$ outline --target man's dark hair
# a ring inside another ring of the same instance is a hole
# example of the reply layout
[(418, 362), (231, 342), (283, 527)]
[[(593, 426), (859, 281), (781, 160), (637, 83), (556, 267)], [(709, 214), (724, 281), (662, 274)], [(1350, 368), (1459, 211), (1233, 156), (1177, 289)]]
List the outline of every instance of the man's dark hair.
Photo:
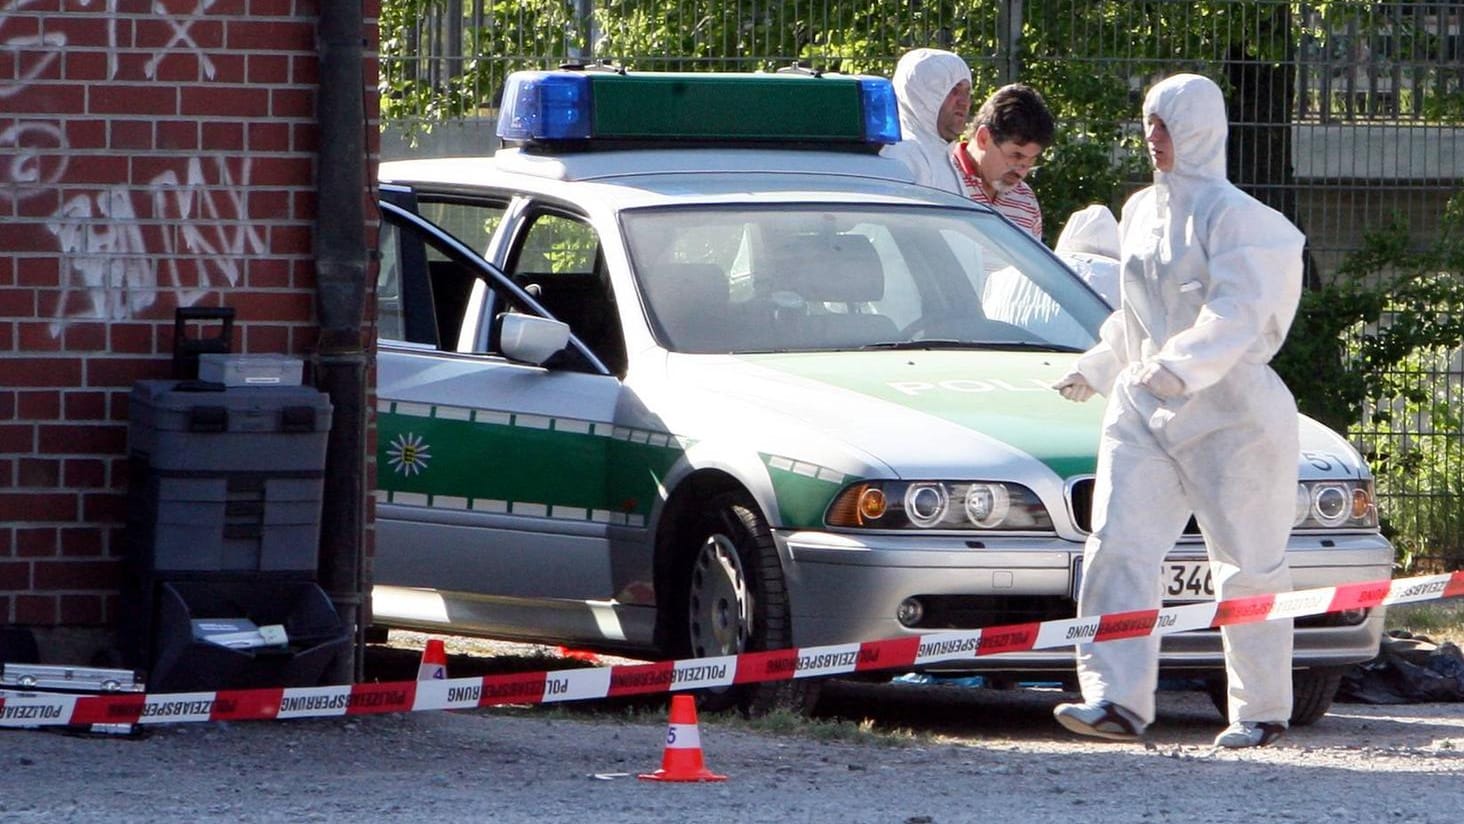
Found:
[(1001, 87), (983, 103), (970, 125), (968, 132), (972, 136), (980, 126), (987, 126), (995, 142), (1035, 143), (1045, 148), (1051, 145), (1054, 137), (1055, 125), (1052, 115), (1039, 93), (1025, 84), (1015, 83)]

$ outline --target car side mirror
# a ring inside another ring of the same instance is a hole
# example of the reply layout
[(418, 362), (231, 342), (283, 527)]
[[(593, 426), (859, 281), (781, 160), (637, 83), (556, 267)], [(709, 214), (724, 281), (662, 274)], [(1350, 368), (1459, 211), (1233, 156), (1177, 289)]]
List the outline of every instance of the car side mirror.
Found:
[(499, 315), (500, 333), (500, 348), (504, 355), (512, 360), (541, 366), (551, 357), (567, 347), (570, 335), (569, 325), (558, 320), (520, 313), (504, 313)]

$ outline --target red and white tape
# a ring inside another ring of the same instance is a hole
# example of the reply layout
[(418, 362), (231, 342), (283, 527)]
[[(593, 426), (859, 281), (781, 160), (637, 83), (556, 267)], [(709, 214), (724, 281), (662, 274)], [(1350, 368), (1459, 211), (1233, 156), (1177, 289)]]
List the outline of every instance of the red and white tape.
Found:
[(119, 725), (308, 718), (573, 701), (902, 668), (1005, 652), (1055, 648), (1079, 642), (1098, 642), (1446, 598), (1464, 595), (1464, 571), (1446, 574), (1359, 583), (1213, 602), (1194, 603), (1152, 610), (938, 633), (870, 642), (787, 649), (719, 657), (479, 677), (302, 688), (279, 688), (160, 694), (91, 695), (12, 693), (0, 698), (0, 727)]

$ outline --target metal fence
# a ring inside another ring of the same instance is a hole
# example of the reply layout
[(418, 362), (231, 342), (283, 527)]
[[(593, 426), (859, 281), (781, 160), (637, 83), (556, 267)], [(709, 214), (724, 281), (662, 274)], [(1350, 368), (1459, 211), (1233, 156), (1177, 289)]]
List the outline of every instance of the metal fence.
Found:
[[(1309, 274), (1315, 283), (1328, 281), (1366, 233), (1398, 221), (1417, 246), (1427, 246), (1441, 231), (1441, 216), (1464, 176), (1464, 3), (1248, 0), (996, 0), (992, 2), (940, 2), (936, 0), (594, 0), (382, 0), (383, 156), (480, 154), (496, 146), (491, 127), (502, 82), (511, 70), (599, 60), (642, 70), (766, 71), (795, 63), (831, 71), (891, 75), (898, 57), (910, 47), (933, 46), (957, 51), (972, 65), (976, 98), (1006, 81), (1021, 80), (1041, 90), (1061, 122), (1059, 145), (1051, 148), (1036, 186), (1055, 233), (1068, 209), (1099, 200), (1115, 206), (1145, 177), (1136, 119), (1143, 91), (1154, 79), (1179, 70), (1205, 72), (1226, 87), (1231, 118), (1230, 169), (1236, 183), (1291, 217), (1309, 237)], [(1415, 566), (1464, 566), (1464, 436), (1459, 421), (1461, 366), (1458, 350), (1408, 364), (1414, 401), (1389, 401), (1390, 420), (1380, 426), (1371, 407), (1349, 434), (1379, 466), (1381, 508)]]

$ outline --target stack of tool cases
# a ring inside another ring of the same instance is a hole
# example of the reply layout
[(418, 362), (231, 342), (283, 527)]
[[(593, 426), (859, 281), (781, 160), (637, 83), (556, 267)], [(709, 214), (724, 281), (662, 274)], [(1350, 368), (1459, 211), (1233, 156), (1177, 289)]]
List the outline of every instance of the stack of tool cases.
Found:
[[(225, 356), (216, 344), (193, 347), (216, 361), (204, 373), (222, 380), (192, 378), (197, 359), (175, 356), (182, 378), (138, 381), (130, 392), (128, 517), (125, 536), (127, 567), (120, 645), (127, 663), (146, 671), (149, 692), (316, 685), (338, 654), (348, 654), (349, 636), (316, 578), (326, 446), (332, 410), (326, 395), (299, 383), (299, 366), (281, 368), (281, 357)], [(226, 342), (232, 315), (220, 312)], [(183, 309), (175, 336), (185, 342)]]

